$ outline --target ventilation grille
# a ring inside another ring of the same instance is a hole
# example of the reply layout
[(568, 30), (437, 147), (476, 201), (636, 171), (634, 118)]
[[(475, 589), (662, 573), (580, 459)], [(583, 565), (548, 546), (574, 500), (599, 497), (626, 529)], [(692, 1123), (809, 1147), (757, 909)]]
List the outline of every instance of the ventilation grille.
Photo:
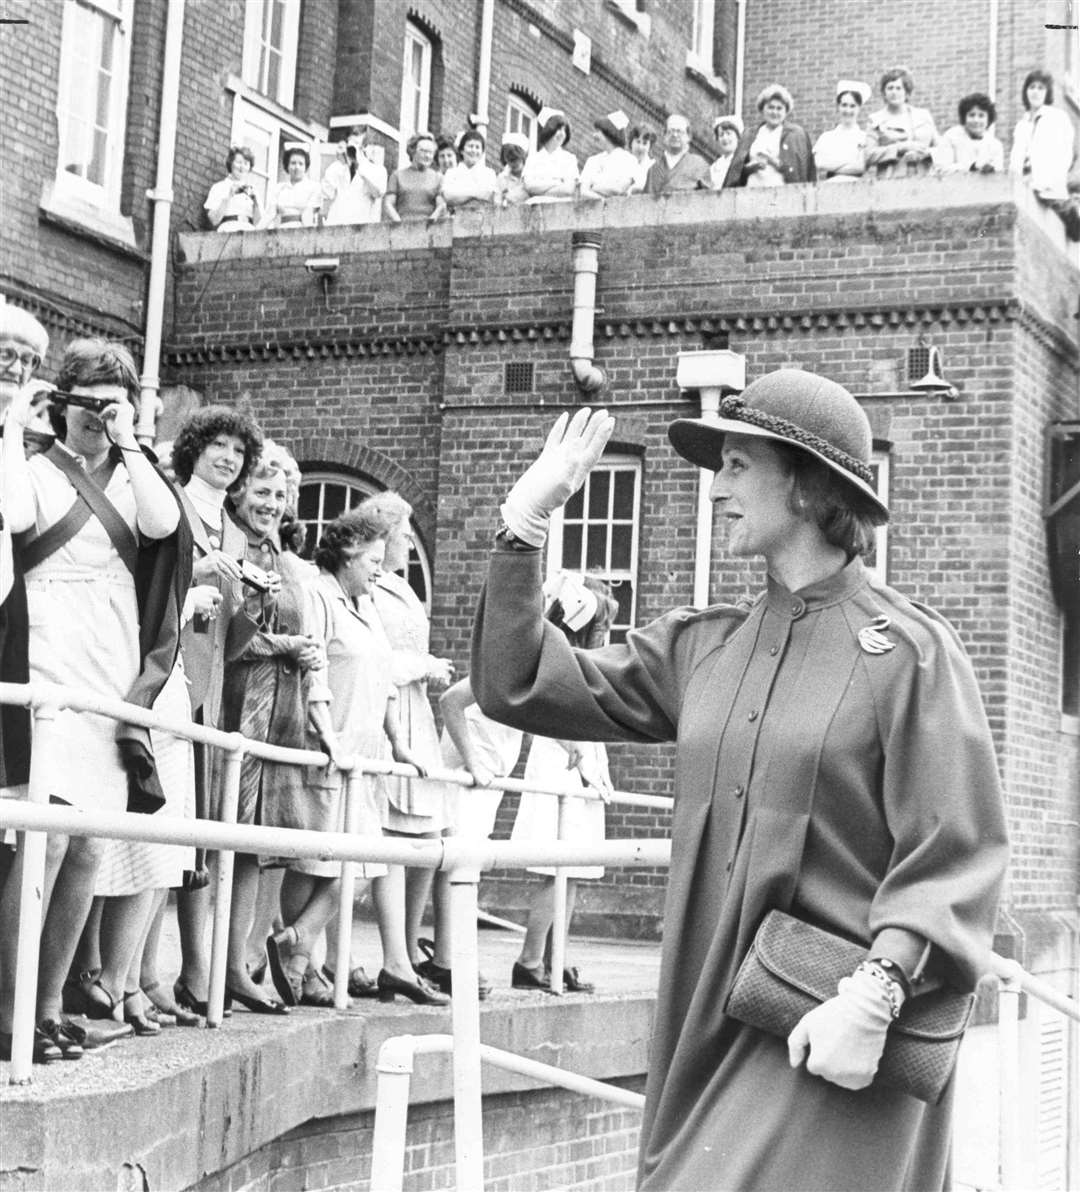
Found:
[(504, 365), (504, 394), (518, 394), (531, 393), (534, 388), (534, 365), (530, 362), (509, 362)]
[(919, 346), (908, 349), (907, 358), (907, 375), (908, 383), (921, 380), (929, 372), (930, 360), (930, 347)]

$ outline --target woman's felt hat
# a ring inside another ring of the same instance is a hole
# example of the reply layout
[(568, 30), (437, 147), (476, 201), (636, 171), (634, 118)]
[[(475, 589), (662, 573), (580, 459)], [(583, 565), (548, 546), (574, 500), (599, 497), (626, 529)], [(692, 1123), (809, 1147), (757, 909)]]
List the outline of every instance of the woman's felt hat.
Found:
[(779, 369), (752, 382), (742, 393), (722, 398), (718, 419), (678, 419), (668, 429), (669, 440), (680, 456), (701, 467), (715, 471), (721, 464), (721, 451), (725, 435), (729, 433), (758, 437), (790, 444), (815, 457), (864, 495), (887, 517), (888, 507), (874, 489), (871, 467), (872, 435), (868, 418), (852, 395), (838, 383), (799, 369)]

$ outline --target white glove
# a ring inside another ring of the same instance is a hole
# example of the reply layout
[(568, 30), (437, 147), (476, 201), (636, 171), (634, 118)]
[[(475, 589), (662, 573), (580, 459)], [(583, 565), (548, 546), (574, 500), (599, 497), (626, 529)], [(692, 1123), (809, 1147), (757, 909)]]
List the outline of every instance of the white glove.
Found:
[(546, 539), (550, 514), (561, 506), (578, 490), (601, 455), (614, 427), (614, 419), (603, 408), (593, 411), (583, 406), (571, 419), (566, 412), (558, 418), (548, 436), (541, 454), (514, 486), (501, 508), (502, 517), (514, 536), (534, 546), (541, 547)]
[(891, 1006), (880, 982), (864, 970), (839, 981), (837, 995), (805, 1014), (788, 1037), (789, 1062), (794, 1069), (806, 1059), (806, 1070), (844, 1088), (860, 1089), (870, 1085), (877, 1070), (892, 1017)]

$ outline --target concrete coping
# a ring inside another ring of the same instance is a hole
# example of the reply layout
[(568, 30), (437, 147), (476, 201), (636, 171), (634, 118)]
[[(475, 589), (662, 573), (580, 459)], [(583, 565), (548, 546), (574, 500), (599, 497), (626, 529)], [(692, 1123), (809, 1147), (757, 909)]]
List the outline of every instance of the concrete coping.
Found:
[(486, 237), (514, 237), (591, 230), (681, 226), (751, 220), (885, 214), (904, 211), (953, 211), (1012, 206), (1038, 225), (1064, 252), (1066, 243), (1060, 219), (1038, 202), (1024, 183), (1008, 174), (963, 175), (766, 188), (683, 193), (667, 196), (636, 195), (598, 202), (580, 201), (470, 210), (436, 224), (419, 221), (236, 233), (178, 233), (184, 260), (190, 265), (253, 259), (271, 259), (450, 249), (455, 241)]

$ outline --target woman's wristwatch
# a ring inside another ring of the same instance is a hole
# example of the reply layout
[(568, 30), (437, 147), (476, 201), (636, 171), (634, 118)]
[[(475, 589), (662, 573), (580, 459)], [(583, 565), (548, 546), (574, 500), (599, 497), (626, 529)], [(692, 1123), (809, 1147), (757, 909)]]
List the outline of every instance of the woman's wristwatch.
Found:
[(507, 523), (503, 520), (496, 530), (495, 539), (496, 543), (504, 545), (512, 550), (521, 552), (538, 550), (539, 548), (516, 536)]

